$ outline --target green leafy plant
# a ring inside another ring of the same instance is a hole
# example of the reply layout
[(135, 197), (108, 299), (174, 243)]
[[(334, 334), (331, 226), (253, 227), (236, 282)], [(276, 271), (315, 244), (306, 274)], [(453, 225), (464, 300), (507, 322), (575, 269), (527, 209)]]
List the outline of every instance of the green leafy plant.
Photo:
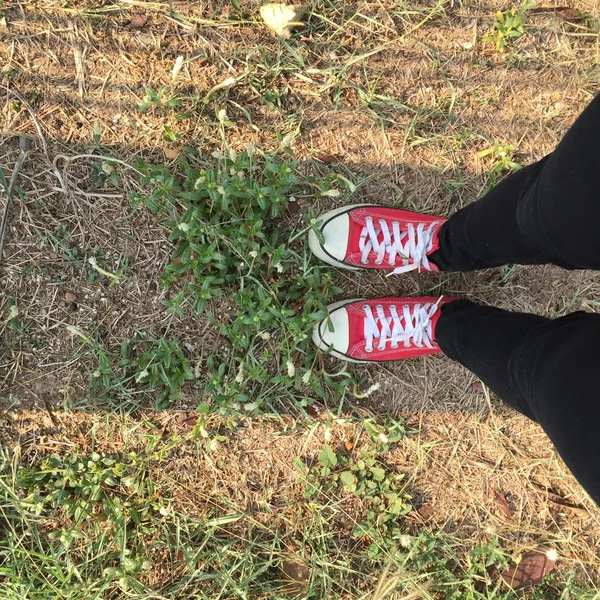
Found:
[(155, 340), (140, 339), (144, 332), (140, 332), (134, 339), (121, 341), (120, 354), (115, 355), (108, 352), (99, 344), (91, 340), (89, 351), (96, 355), (98, 363), (96, 370), (92, 374), (90, 385), (90, 394), (97, 401), (103, 399), (123, 405), (139, 405), (144, 399), (151, 399), (157, 409), (166, 408), (180, 396), (183, 385), (195, 378), (189, 360), (184, 353), (178, 340), (162, 338)]
[(502, 53), (525, 34), (525, 14), (531, 5), (531, 0), (526, 0), (519, 9), (512, 8), (507, 11), (498, 11), (496, 15), (496, 21), (492, 29), (484, 38), (484, 42), (489, 42), (494, 44), (498, 52)]
[[(145, 174), (144, 183), (153, 186), (152, 194), (132, 197), (135, 206), (142, 203), (153, 212), (163, 215), (171, 231), (169, 238), (174, 245), (172, 259), (162, 279), (165, 289), (173, 291), (174, 297), (166, 302), (169, 312), (183, 319), (187, 310), (192, 315), (207, 314), (225, 345), (207, 357), (201, 369), (204, 380), (205, 406), (218, 411), (239, 410), (254, 411), (264, 404), (272, 408), (286, 398), (301, 408), (319, 398), (325, 399), (333, 392), (342, 398), (352, 379), (347, 372), (333, 378), (316, 367), (316, 352), (310, 340), (315, 323), (326, 317), (325, 307), (337, 290), (330, 270), (313, 265), (305, 248), (304, 236), (317, 222), (310, 207), (301, 228), (291, 222), (288, 205), (314, 195), (339, 196), (338, 184), (353, 186), (349, 180), (332, 175), (319, 181), (308, 176), (302, 183), (297, 174), (297, 162), (287, 154), (283, 159), (273, 154), (259, 154), (252, 146), (242, 151), (229, 150), (212, 154), (217, 163), (204, 161), (199, 153), (190, 148), (178, 160), (176, 174), (164, 166), (138, 165)], [(212, 307), (217, 299), (221, 316), (214, 315)], [(219, 116), (222, 127), (228, 126), (226, 116)], [(334, 388), (327, 391), (326, 382)]]
[(352, 535), (366, 544), (365, 554), (367, 558), (374, 559), (397, 547), (404, 534), (401, 528), (400, 517), (408, 513), (412, 507), (403, 482), (404, 475), (390, 469), (380, 460), (380, 456), (389, 450), (390, 438), (382, 432), (388, 431), (392, 441), (396, 441), (406, 434), (400, 423), (394, 422), (389, 426), (378, 426), (373, 419), (368, 421), (368, 425), (364, 429), (372, 435), (372, 443), (358, 452), (357, 456), (336, 453), (330, 445), (323, 446), (318, 456), (319, 465), (310, 467), (299, 458), (295, 459), (294, 466), (301, 474), (301, 481), (305, 482), (305, 493), (308, 498), (313, 500), (343, 491), (361, 500), (364, 507), (362, 518), (355, 525), (352, 530)]
[(152, 109), (169, 109), (177, 107), (181, 102), (180, 98), (168, 96), (169, 88), (164, 85), (155, 90), (146, 87), (145, 95), (138, 106), (139, 110), (143, 112)]
[(518, 170), (522, 168), (520, 164), (513, 159), (515, 147), (509, 144), (505, 144), (495, 141), (493, 145), (485, 150), (482, 151), (477, 155), (481, 158), (485, 158), (491, 161), (490, 171), (488, 185), (488, 189), (493, 188), (505, 174)]

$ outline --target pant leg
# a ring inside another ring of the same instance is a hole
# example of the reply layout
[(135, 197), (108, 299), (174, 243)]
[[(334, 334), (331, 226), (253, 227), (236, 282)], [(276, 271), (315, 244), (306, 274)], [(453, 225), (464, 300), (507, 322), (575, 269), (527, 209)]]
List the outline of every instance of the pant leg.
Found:
[(594, 501), (600, 505), (600, 382), (596, 349), (600, 338), (600, 315), (580, 312), (552, 320), (540, 316), (511, 312), (476, 304), (467, 300), (457, 300), (443, 307), (436, 328), (436, 339), (444, 353), (476, 374), (506, 403), (540, 424), (569, 468)]
[(570, 269), (600, 269), (600, 145), (600, 94), (590, 104), (578, 118), (554, 151), (542, 160), (508, 176), (482, 198), (454, 214), (440, 229), (440, 249), (431, 255), (431, 259), (442, 271), (465, 271), (511, 263), (520, 264), (552, 263)]

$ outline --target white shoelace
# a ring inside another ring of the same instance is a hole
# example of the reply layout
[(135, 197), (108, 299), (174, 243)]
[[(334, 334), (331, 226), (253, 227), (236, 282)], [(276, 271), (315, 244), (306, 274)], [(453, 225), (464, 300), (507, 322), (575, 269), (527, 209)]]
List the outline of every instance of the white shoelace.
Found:
[[(385, 350), (387, 342), (391, 342), (391, 348), (397, 348), (399, 343), (403, 343), (405, 347), (409, 347), (412, 343), (421, 349), (424, 345), (429, 348), (434, 348), (432, 325), (432, 318), (438, 308), (439, 303), (416, 304), (413, 308), (407, 305), (402, 306), (402, 315), (400, 316), (395, 305), (388, 306), (390, 316), (386, 316), (383, 305), (376, 305), (376, 315), (374, 315), (370, 305), (364, 304), (363, 309), (365, 313), (364, 332), (366, 342), (365, 351), (369, 352), (373, 351), (373, 340), (378, 340), (377, 350)], [(404, 327), (402, 323), (402, 317), (404, 321)]]
[[(433, 247), (433, 241), (435, 229), (440, 223), (436, 221), (426, 228), (424, 223), (419, 224), (415, 230), (414, 224), (408, 223), (405, 231), (400, 231), (400, 223), (392, 220), (392, 230), (390, 231), (388, 222), (382, 219), (378, 221), (379, 229), (374, 226), (372, 217), (365, 218), (366, 225), (362, 229), (359, 242), (359, 248), (362, 253), (361, 260), (362, 264), (368, 264), (368, 257), (371, 252), (376, 254), (375, 264), (382, 264), (386, 253), (388, 262), (392, 266), (396, 264), (397, 256), (403, 263), (389, 274), (398, 274), (420, 269), (431, 270), (427, 255)], [(381, 243), (378, 239), (380, 232), (384, 236)]]

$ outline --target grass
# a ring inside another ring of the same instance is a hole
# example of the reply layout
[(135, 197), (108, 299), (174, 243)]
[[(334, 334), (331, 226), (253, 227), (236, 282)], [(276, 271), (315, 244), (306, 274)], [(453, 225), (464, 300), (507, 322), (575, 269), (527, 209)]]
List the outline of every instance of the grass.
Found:
[[(306, 236), (324, 210), (360, 201), (385, 203), (435, 214), (449, 214), (497, 183), (500, 177), (548, 153), (597, 87), (598, 9), (582, 2), (575, 17), (524, 5), (392, 2), (338, 3), (320, 0), (311, 5), (306, 24), (289, 41), (275, 38), (257, 21), (258, 3), (51, 4), (0, 5), (8, 24), (1, 53), (3, 102), (0, 169), (8, 175), (18, 154), (16, 132), (32, 135), (37, 147), (22, 169), (3, 259), (0, 301), (0, 441), (0, 596), (9, 599), (215, 598), (514, 599), (522, 596), (504, 587), (499, 574), (524, 553), (544, 543), (558, 550), (558, 570), (525, 596), (542, 599), (597, 599), (598, 514), (535, 425), (504, 409), (470, 374), (438, 357), (379, 368), (348, 367), (316, 352), (309, 337), (329, 302), (342, 296), (432, 293), (467, 295), (494, 304), (553, 316), (581, 308), (596, 310), (597, 281), (589, 274), (514, 267), (477, 275), (409, 276), (392, 282), (376, 274), (341, 273), (317, 263), (306, 248)], [(142, 27), (129, 25), (137, 14), (146, 18)]]

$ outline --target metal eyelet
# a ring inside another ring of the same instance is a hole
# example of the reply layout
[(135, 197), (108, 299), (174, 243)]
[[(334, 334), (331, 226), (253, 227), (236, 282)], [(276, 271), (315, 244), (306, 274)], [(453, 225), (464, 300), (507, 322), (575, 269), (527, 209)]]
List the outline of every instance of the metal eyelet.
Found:
[(369, 353), (373, 352), (373, 348), (369, 349), (365, 347), (365, 352)]

